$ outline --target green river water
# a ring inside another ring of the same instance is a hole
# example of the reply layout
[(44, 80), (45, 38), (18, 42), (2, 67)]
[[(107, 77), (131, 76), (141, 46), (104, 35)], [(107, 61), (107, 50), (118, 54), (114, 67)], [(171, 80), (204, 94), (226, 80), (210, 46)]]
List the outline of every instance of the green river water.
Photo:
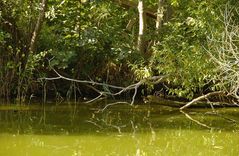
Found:
[(153, 105), (140, 105), (135, 106), (121, 105), (114, 105), (105, 109), (102, 113), (103, 104), (90, 105), (69, 103), (70, 104), (52, 104), (23, 106), (1, 105), (0, 108), (0, 156), (128, 156), (219, 156), (239, 156), (239, 108), (222, 108), (213, 110), (211, 109), (188, 109), (184, 112), (174, 109)]

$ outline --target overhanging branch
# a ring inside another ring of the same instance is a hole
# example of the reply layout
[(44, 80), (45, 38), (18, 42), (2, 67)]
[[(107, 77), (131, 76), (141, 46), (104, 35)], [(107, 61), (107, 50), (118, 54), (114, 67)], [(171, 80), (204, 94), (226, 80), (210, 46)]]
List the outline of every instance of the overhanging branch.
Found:
[(66, 77), (62, 75), (53, 68), (51, 67), (54, 72), (56, 73), (57, 77), (53, 77), (49, 78), (48, 77), (42, 78), (39, 79), (44, 80), (56, 80), (61, 79), (73, 82), (81, 83), (86, 84), (90, 84), (92, 89), (93, 85), (98, 86), (105, 86), (112, 89), (118, 90), (119, 91), (111, 92), (110, 90), (108, 91), (101, 91), (97, 89), (93, 89), (96, 90), (99, 94), (99, 95), (93, 99), (87, 102), (88, 103), (92, 102), (102, 97), (103, 96), (107, 97), (108, 96), (116, 96), (122, 94), (122, 93), (127, 91), (134, 90), (134, 95), (133, 93), (132, 99), (130, 105), (133, 105), (135, 101), (136, 96), (138, 91), (138, 88), (142, 85), (147, 82), (153, 83), (154, 84), (159, 82), (165, 77), (163, 76), (155, 76), (143, 79), (138, 82), (125, 87), (124, 87), (113, 85), (108, 84), (104, 83), (94, 82), (96, 81), (79, 80)]

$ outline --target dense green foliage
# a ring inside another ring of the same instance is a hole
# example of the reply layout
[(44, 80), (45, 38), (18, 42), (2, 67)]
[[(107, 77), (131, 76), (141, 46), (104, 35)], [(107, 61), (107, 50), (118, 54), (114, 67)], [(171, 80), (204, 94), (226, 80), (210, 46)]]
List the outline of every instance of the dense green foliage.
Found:
[[(55, 76), (52, 67), (67, 77), (84, 80), (93, 80), (99, 82), (125, 86), (139, 80), (156, 75), (162, 75), (166, 78), (161, 82), (167, 90), (167, 93), (190, 99), (199, 94), (216, 90), (221, 88), (217, 75), (219, 71), (215, 66), (215, 62), (211, 59), (211, 55), (217, 54), (217, 51), (213, 51), (209, 54), (207, 49), (213, 49), (208, 41), (208, 37), (213, 36), (219, 37), (224, 30), (223, 20), (223, 12), (226, 6), (232, 8), (238, 6), (237, 1), (208, 1), (204, 0), (198, 1), (173, 0), (164, 2), (164, 17), (162, 28), (157, 32), (155, 25), (155, 17), (147, 16), (147, 30), (145, 36), (145, 54), (139, 53), (136, 46), (138, 34), (138, 16), (137, 5), (132, 5), (138, 1), (131, 1), (130, 5), (126, 6), (114, 1), (106, 0), (95, 1), (89, 0), (47, 0), (47, 10), (38, 36), (36, 42), (36, 50), (32, 52), (29, 49), (31, 39), (36, 26), (38, 17), (41, 11), (41, 2), (36, 0), (25, 1), (19, 0), (0, 0), (0, 81), (1, 85), (0, 90), (0, 96), (6, 98), (12, 96), (22, 99), (34, 93), (41, 93), (44, 89), (49, 90), (53, 87), (55, 93), (61, 92), (62, 96), (66, 96), (68, 90), (72, 88), (72, 83), (64, 81), (51, 81), (50, 88), (45, 88), (46, 82), (38, 78)], [(145, 0), (145, 7), (155, 15), (157, 11), (158, 1), (154, 0)], [(148, 84), (148, 89), (152, 89), (152, 84)], [(78, 88), (87, 88), (84, 85)], [(235, 22), (239, 21), (235, 18)]]
[(214, 73), (213, 68), (213, 64), (209, 58), (209, 54), (204, 50), (207, 46), (207, 37), (211, 32), (211, 26), (216, 26), (218, 23), (219, 15), (216, 13), (220, 10), (216, 10), (218, 6), (214, 6), (215, 4), (206, 3), (205, 1), (193, 2), (184, 2), (179, 1), (174, 3), (173, 3), (175, 12), (173, 17), (170, 21), (165, 23), (162, 32), (159, 37), (159, 44), (155, 45), (154, 49), (155, 53), (155, 58), (152, 60), (154, 63), (158, 72), (161, 74), (168, 75), (167, 79), (167, 83), (174, 86), (168, 90), (170, 90), (170, 92), (183, 97), (192, 98), (195, 92), (201, 93), (207, 89), (211, 88), (204, 88), (207, 84), (211, 80)]

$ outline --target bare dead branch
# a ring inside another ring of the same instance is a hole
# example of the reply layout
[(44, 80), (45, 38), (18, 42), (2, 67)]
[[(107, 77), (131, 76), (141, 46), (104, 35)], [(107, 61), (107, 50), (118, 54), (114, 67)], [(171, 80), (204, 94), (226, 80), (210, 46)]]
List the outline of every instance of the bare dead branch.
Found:
[(123, 87), (112, 85), (107, 84), (103, 83), (99, 83), (94, 81), (80, 80), (69, 78), (64, 76), (59, 73), (53, 68), (52, 69), (57, 75), (57, 77), (48, 78), (44, 77), (46, 78), (41, 78), (39, 79), (49, 80), (53, 80), (62, 79), (74, 82), (89, 84), (94, 85), (105, 86), (116, 89), (124, 89), (124, 87)]
[(239, 94), (238, 96), (239, 88), (239, 34), (239, 28), (238, 23), (235, 19), (234, 17), (238, 16), (238, 11), (236, 7), (230, 6), (227, 4), (224, 11), (221, 12), (223, 18), (220, 20), (222, 24), (223, 30), (219, 30), (218, 32), (215, 32), (215, 29), (213, 29), (210, 37), (208, 37), (209, 49), (206, 49), (211, 58), (214, 62), (216, 67), (215, 69), (217, 73), (216, 74), (214, 79), (220, 83), (221, 89), (222, 90), (229, 95), (231, 95), (237, 99), (239, 99)]
[[(39, 78), (42, 80), (52, 80), (63, 79), (68, 81), (75, 82), (79, 83), (90, 84), (90, 86), (88, 85), (88, 87), (89, 87), (98, 93), (99, 93), (99, 95), (91, 100), (90, 100), (85, 103), (90, 103), (95, 101), (96, 100), (97, 100), (103, 96), (107, 97), (107, 95), (110, 96), (116, 96), (122, 94), (122, 93), (127, 91), (134, 90), (134, 95), (133, 93), (132, 99), (130, 105), (133, 105), (135, 101), (135, 100), (138, 90), (139, 87), (146, 82), (149, 82), (153, 84), (158, 83), (165, 77), (163, 76), (155, 76), (143, 79), (138, 82), (134, 84), (132, 84), (126, 87), (117, 86), (104, 83), (101, 83), (93, 81), (81, 80), (69, 78), (62, 75), (58, 72), (50, 65), (51, 69), (56, 73), (57, 77), (53, 77), (49, 78), (45, 77), (46, 78)], [(107, 91), (101, 91), (92, 86), (95, 86), (93, 85), (100, 86), (105, 86), (109, 88), (119, 90), (115, 92)], [(110, 106), (115, 104), (110, 104), (105, 108), (103, 110)], [(127, 103), (128, 105), (128, 102), (118, 102), (121, 103)]]
[(211, 92), (205, 95), (200, 96), (194, 99), (186, 104), (180, 108), (180, 110), (184, 109), (201, 100), (206, 99), (211, 96), (218, 95), (220, 95), (224, 93), (223, 91), (218, 91), (214, 92)]
[(96, 97), (93, 99), (89, 100), (83, 103), (89, 104), (87, 103), (91, 103), (99, 99), (104, 95), (102, 94), (100, 94), (100, 95)]

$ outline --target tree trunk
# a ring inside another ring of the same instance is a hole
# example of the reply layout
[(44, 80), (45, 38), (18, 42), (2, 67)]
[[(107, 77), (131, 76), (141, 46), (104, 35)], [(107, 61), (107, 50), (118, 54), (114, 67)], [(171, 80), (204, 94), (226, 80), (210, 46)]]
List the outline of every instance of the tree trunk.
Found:
[(44, 20), (46, 10), (47, 6), (47, 0), (42, 0), (40, 5), (40, 9), (38, 18), (33, 32), (32, 35), (29, 47), (29, 51), (30, 53), (35, 51), (35, 47), (37, 38), (41, 29), (42, 24)]
[[(138, 5), (136, 2), (128, 0), (113, 0), (114, 4), (115, 2), (116, 4), (128, 9), (131, 8), (137, 8), (137, 4)], [(153, 8), (148, 8), (144, 7), (144, 11), (148, 18), (149, 17), (155, 19), (156, 19), (155, 11), (157, 11)]]
[[(161, 29), (163, 24), (164, 11), (164, 7), (163, 6), (164, 0), (158, 0), (157, 16), (156, 19), (156, 28), (155, 26), (156, 30), (156, 34), (159, 35)], [(153, 44), (155, 45), (160, 42), (156, 39)]]
[(143, 0), (139, 0), (138, 3), (139, 20), (139, 31), (138, 38), (137, 49), (141, 54), (145, 54), (145, 37), (146, 23), (145, 16), (146, 18), (144, 11), (144, 4)]
[(163, 6), (164, 0), (158, 0), (158, 7), (157, 11), (156, 26), (156, 30), (158, 34), (162, 26), (163, 22), (164, 10)]

